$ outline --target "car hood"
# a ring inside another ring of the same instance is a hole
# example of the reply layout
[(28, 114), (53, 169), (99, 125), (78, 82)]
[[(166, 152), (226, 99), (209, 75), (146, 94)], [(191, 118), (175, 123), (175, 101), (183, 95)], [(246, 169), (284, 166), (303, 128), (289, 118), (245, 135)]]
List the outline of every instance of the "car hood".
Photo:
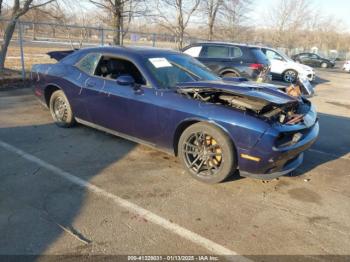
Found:
[(219, 91), (223, 91), (237, 95), (242, 96), (259, 99), (278, 105), (297, 102), (299, 98), (292, 97), (281, 91), (275, 86), (270, 84), (259, 83), (247, 81), (243, 82), (238, 82), (233, 80), (231, 81), (203, 81), (180, 83), (177, 86), (177, 88), (182, 89), (203, 89)]
[(298, 67), (303, 70), (308, 71), (313, 71), (313, 68), (309, 66), (301, 64), (295, 63), (297, 67)]

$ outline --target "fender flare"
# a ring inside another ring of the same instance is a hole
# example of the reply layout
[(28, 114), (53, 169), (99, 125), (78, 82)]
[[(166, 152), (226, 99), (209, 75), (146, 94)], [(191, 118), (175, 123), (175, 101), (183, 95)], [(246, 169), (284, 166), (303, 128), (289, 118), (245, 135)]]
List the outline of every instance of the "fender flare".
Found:
[(242, 75), (235, 69), (231, 68), (225, 68), (221, 70), (220, 71), (218, 75), (221, 76), (223, 76), (224, 73), (234, 73), (238, 75), (238, 76)]

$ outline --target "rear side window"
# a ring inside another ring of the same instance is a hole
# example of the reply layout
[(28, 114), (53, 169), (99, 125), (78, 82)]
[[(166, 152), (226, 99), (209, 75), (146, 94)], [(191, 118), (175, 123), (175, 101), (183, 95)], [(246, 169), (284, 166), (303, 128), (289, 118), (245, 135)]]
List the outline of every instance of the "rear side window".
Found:
[(231, 50), (227, 47), (223, 46), (207, 46), (203, 56), (209, 58), (228, 58), (230, 55), (229, 51)]
[(94, 74), (95, 70), (96, 67), (100, 59), (100, 54), (95, 53), (91, 53), (89, 54), (88, 54), (79, 61), (76, 65), (79, 69), (87, 74), (92, 75)]
[(256, 62), (260, 63), (264, 63), (268, 62), (268, 60), (264, 53), (263, 53), (261, 49), (257, 48), (250, 48), (251, 52), (252, 52), (253, 56), (257, 61)]
[(242, 56), (242, 52), (240, 48), (238, 47), (232, 47), (231, 50), (231, 58), (237, 58)]

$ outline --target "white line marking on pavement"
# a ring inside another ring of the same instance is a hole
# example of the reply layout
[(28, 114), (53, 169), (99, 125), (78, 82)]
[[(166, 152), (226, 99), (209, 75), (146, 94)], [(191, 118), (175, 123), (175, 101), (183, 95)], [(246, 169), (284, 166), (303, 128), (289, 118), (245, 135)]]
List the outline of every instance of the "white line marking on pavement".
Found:
[(200, 235), (189, 230), (162, 217), (161, 217), (154, 213), (139, 206), (124, 199), (110, 193), (92, 184), (69, 173), (44, 161), (9, 144), (0, 140), (0, 146), (8, 151), (12, 152), (29, 161), (34, 163), (59, 176), (75, 184), (87, 189), (100, 196), (111, 200), (119, 206), (124, 208), (155, 224), (160, 226), (167, 230), (200, 246), (217, 255), (231, 255), (233, 261), (242, 261), (247, 262), (252, 260), (239, 255), (235, 252)]

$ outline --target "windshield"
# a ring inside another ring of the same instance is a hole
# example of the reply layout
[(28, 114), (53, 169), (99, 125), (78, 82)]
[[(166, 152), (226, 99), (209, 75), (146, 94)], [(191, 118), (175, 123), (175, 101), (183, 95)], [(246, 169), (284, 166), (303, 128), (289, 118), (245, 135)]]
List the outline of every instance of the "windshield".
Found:
[(285, 59), (290, 62), (295, 62), (295, 61), (285, 54), (286, 53), (280, 51), (279, 54)]
[(195, 59), (189, 56), (180, 54), (162, 54), (161, 56), (155, 57), (148, 57), (146, 64), (153, 77), (157, 80), (158, 84), (163, 88), (170, 89), (175, 88), (178, 83), (208, 80), (217, 80), (221, 79), (217, 76), (206, 67)]
[(292, 59), (283, 52), (281, 51), (275, 51), (286, 60), (292, 62), (294, 62)]

